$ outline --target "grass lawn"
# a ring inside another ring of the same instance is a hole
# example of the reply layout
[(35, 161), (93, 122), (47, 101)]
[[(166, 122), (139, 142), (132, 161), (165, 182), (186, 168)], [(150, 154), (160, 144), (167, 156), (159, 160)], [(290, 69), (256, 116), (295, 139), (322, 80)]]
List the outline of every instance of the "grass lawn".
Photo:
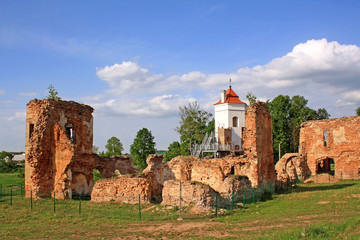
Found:
[(48, 199), (34, 200), (32, 212), (30, 199), (15, 196), (11, 207), (8, 198), (0, 198), (0, 239), (40, 239), (44, 238), (59, 239), (197, 239), (214, 239), (218, 238), (233, 239), (360, 239), (360, 181), (343, 181), (335, 184), (300, 184), (289, 193), (274, 195), (273, 199), (253, 204), (231, 211), (227, 211), (215, 218), (213, 214), (207, 215), (192, 215), (185, 209), (183, 216), (184, 221), (177, 221), (178, 213), (177, 208), (171, 208), (159, 205), (142, 205), (141, 220), (139, 220), (138, 205), (110, 203), (94, 203), (87, 201), (81, 201), (81, 211), (79, 215), (79, 201), (73, 200), (55, 200), (55, 214), (54, 211), (54, 199)]

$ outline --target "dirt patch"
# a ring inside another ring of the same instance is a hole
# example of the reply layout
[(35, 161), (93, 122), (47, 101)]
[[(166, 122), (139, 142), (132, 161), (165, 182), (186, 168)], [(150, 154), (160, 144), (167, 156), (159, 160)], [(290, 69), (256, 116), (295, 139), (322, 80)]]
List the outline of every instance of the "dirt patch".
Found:
[(352, 194), (352, 197), (356, 198), (360, 198), (360, 194)]
[(254, 231), (263, 230), (267, 230), (275, 228), (282, 228), (286, 226), (283, 224), (277, 224), (275, 225), (259, 226), (252, 227), (248, 228), (244, 228), (241, 230), (246, 231)]
[[(155, 224), (150, 226), (136, 225), (130, 225), (123, 231), (128, 233), (132, 232), (149, 233), (155, 236), (172, 234), (179, 236), (193, 235), (213, 237), (224, 237), (225, 231), (221, 231), (222, 227), (225, 223), (207, 222), (173, 222), (169, 223)], [(230, 235), (226, 233), (227, 237), (237, 237), (234, 235)]]
[(317, 215), (305, 215), (301, 216), (297, 216), (296, 218), (298, 219), (307, 220), (313, 219), (317, 217)]
[(324, 205), (329, 203), (329, 201), (319, 201), (318, 204)]

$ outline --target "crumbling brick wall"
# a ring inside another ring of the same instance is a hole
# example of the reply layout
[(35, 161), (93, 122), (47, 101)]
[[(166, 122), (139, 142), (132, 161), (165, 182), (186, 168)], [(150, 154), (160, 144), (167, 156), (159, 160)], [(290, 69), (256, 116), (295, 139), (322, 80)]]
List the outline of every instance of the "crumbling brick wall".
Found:
[(94, 155), (95, 160), (93, 168), (98, 169), (100, 173), (102, 178), (109, 178), (114, 176), (115, 174), (115, 170), (118, 170), (121, 175), (138, 173), (139, 169), (134, 166), (133, 166), (131, 157), (128, 153), (124, 155), (113, 156), (109, 157), (100, 156)]
[(245, 129), (243, 139), (243, 149), (246, 157), (250, 164), (250, 168), (247, 175), (254, 186), (275, 180), (276, 178), (274, 168), (274, 164), (272, 134), (272, 120), (267, 107), (265, 103), (261, 102), (257, 102), (248, 107), (245, 117)]
[(120, 176), (116, 178), (98, 180), (95, 185), (91, 194), (91, 200), (95, 202), (111, 201), (120, 202), (130, 203), (134, 204), (139, 202), (139, 196), (142, 203), (150, 203), (151, 197), (151, 193), (150, 182), (147, 178), (136, 176), (128, 175), (126, 176)]
[(87, 193), (91, 190), (92, 184), (92, 170), (85, 166), (93, 164), (92, 144), (93, 140), (93, 119), (92, 115), (93, 109), (89, 106), (70, 101), (66, 101), (50, 99), (39, 100), (35, 99), (27, 103), (26, 122), (26, 137), (25, 150), (26, 154), (25, 169), (25, 187), (26, 195), (29, 196), (31, 190), (34, 197), (40, 197), (53, 196), (54, 192), (57, 198), (67, 198), (71, 197), (72, 191), (80, 191), (79, 193)]
[(345, 179), (358, 179), (360, 171), (360, 117), (343, 117), (343, 118), (312, 121), (305, 122), (301, 125), (299, 153), (305, 158), (312, 174), (313, 175), (330, 170), (329, 162), (334, 161), (335, 167), (335, 177)]

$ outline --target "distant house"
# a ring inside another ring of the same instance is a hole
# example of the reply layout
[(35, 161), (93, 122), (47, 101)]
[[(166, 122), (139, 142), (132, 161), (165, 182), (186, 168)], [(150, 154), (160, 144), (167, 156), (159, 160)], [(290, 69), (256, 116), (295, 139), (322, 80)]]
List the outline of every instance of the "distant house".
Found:
[(13, 156), (12, 161), (16, 162), (17, 164), (17, 165), (21, 166), (25, 166), (25, 153), (21, 153), (23, 154), (18, 154)]

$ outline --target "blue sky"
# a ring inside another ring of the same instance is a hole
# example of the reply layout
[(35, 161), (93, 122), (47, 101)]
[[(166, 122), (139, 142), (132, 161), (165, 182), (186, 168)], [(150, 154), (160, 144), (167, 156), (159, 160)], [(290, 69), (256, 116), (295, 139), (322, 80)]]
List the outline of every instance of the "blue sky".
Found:
[(15, 151), (24, 151), (25, 121), (26, 102), (34, 98), (46, 98), (48, 85), (53, 84), (63, 99), (76, 101), (94, 106), (94, 144), (103, 149), (107, 139), (116, 135), (123, 143), (127, 152), (138, 130), (145, 126), (152, 131), (159, 149), (166, 149), (170, 142), (180, 139), (174, 129), (178, 124), (178, 106), (196, 100), (206, 111), (213, 112), (212, 104), (218, 100), (221, 89), (226, 89), (231, 76), (233, 88), (243, 101), (247, 92), (252, 92), (261, 100), (271, 99), (280, 94), (301, 95), (309, 100), (308, 105), (313, 108), (326, 108), (332, 117), (354, 116), (356, 107), (360, 105), (360, 30), (360, 1), (354, 1), (208, 1), (16, 1), (0, 1), (0, 150)]

